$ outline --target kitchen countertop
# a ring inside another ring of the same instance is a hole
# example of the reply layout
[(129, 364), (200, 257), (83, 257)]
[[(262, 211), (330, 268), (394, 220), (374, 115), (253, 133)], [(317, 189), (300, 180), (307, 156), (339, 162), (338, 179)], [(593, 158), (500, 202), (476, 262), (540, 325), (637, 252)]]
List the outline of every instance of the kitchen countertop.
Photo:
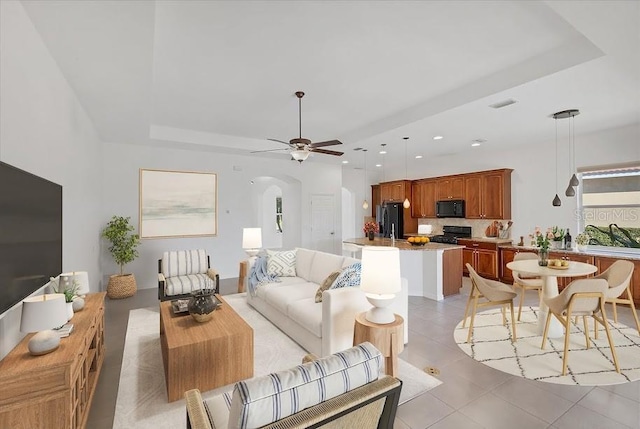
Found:
[[(435, 251), (436, 250), (450, 250), (454, 249), (463, 248), (465, 246), (437, 243), (426, 243), (425, 245), (417, 246), (412, 245), (405, 240), (397, 239), (395, 241), (395, 246), (401, 250)], [(388, 238), (375, 237), (373, 241), (366, 238), (351, 238), (342, 241), (345, 243), (350, 243), (365, 246), (392, 246), (392, 240)]]
[[(603, 256), (613, 258), (640, 260), (640, 253), (636, 253), (616, 251), (596, 250), (587, 250), (583, 252), (575, 250), (553, 249), (549, 248), (549, 252), (571, 255), (599, 256)], [(533, 252), (537, 252), (538, 248), (534, 246), (501, 245), (499, 246), (502, 248), (516, 250), (521, 250)]]
[(459, 240), (470, 240), (480, 242), (486, 242), (500, 244), (504, 244), (511, 243), (513, 239), (509, 238), (487, 237), (472, 237), (468, 238), (459, 238)]

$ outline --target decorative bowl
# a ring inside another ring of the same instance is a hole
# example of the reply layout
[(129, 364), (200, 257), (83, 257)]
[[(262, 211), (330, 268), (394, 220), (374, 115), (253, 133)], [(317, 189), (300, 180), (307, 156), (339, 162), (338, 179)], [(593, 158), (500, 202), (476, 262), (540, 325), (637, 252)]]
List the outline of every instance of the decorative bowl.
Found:
[(423, 246), (428, 243), (425, 242), (421, 242), (419, 243), (415, 242), (411, 242), (409, 243), (413, 246)]

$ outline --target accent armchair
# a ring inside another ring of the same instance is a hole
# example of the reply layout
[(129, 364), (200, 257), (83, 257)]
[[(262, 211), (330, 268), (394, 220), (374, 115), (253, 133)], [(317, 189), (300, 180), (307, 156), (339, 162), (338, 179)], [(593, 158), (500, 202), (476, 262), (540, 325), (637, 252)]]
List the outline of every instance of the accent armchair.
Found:
[(303, 360), (303, 364), (287, 370), (239, 382), (235, 386), (232, 394), (223, 394), (204, 401), (198, 389), (189, 390), (185, 394), (187, 413), (187, 429), (222, 429), (277, 428), (281, 429), (328, 428), (389, 429), (393, 427), (403, 381), (383, 375), (379, 378), (382, 359), (380, 352), (370, 343), (363, 343), (354, 347), (320, 359), (308, 354)]
[(164, 252), (162, 259), (158, 260), (158, 299), (162, 301), (185, 298), (190, 297), (193, 290), (204, 289), (213, 289), (215, 293), (219, 293), (219, 276), (217, 272), (210, 268), (210, 258), (202, 248), (198, 250), (190, 250), (172, 251)]

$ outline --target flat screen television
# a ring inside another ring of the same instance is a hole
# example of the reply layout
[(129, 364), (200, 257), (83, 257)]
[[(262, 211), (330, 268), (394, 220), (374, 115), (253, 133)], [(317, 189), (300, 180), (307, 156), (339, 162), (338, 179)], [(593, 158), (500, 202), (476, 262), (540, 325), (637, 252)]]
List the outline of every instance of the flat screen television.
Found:
[(49, 277), (54, 277), (62, 272), (62, 186), (0, 161), (0, 315), (49, 282)]

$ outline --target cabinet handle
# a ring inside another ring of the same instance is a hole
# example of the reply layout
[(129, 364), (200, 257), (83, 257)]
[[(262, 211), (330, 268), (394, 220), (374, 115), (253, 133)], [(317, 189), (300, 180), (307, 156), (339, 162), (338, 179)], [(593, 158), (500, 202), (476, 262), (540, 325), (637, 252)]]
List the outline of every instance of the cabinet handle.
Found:
[(478, 247), (480, 245), (478, 243), (474, 243), (472, 244), (474, 247)]

